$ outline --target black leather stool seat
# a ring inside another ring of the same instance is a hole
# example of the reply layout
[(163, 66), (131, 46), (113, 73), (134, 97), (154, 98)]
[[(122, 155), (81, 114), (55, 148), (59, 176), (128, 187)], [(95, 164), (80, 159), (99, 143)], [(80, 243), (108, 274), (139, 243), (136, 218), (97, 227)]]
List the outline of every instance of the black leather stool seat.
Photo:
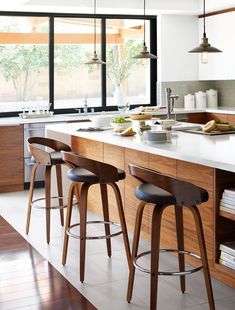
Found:
[[(72, 181), (75, 182), (79, 182), (92, 184), (99, 183), (99, 180), (97, 176), (91, 172), (83, 168), (76, 167), (78, 168), (73, 168), (68, 171), (67, 174), (68, 178)], [(119, 169), (116, 170), (118, 170), (118, 174), (119, 180), (121, 180), (125, 179), (125, 173), (123, 170)]]
[[(140, 185), (135, 189), (135, 194), (138, 199), (151, 203), (159, 204), (174, 205), (176, 202), (175, 198), (168, 192), (158, 187), (151, 184), (145, 183), (144, 183)], [(200, 194), (201, 198), (201, 202), (206, 202), (208, 199), (208, 192), (203, 189), (198, 187)]]
[(158, 187), (151, 184), (145, 183), (144, 183), (140, 185), (135, 189), (135, 194), (138, 199), (141, 200), (151, 203), (157, 204), (170, 205), (174, 205), (176, 202), (175, 198), (168, 192)]
[[(49, 153), (51, 158), (51, 165), (59, 165), (64, 163), (63, 158), (62, 160), (62, 155), (60, 151), (56, 152), (58, 151), (54, 151)], [(32, 155), (31, 160), (31, 162), (34, 163), (36, 163), (36, 161), (34, 157)]]

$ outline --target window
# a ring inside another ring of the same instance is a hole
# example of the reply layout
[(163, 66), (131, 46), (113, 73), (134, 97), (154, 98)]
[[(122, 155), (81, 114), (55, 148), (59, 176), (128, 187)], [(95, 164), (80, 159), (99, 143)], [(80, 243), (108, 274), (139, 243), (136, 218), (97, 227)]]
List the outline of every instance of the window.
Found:
[[(92, 57), (94, 49), (94, 20), (93, 15), (47, 13), (15, 13), (1, 12), (0, 19), (0, 116), (17, 115), (22, 109), (33, 110), (49, 107), (57, 113), (65, 113), (74, 112), (74, 109), (83, 107), (85, 98), (88, 97), (88, 109), (93, 108), (97, 111), (110, 110), (116, 110), (115, 93), (119, 92), (123, 98), (123, 102), (128, 103), (132, 106), (151, 104), (156, 104), (156, 60), (146, 61), (131, 58), (141, 50), (143, 38), (143, 19), (139, 16), (112, 16), (96, 15), (97, 51), (99, 58), (105, 61), (107, 65), (94, 66), (85, 64)], [(156, 17), (146, 16), (146, 39), (148, 47), (151, 52), (156, 53)]]
[(48, 17), (33, 17), (11, 16), (0, 16), (0, 112), (6, 112), (19, 111), (22, 109), (33, 109), (37, 105), (48, 105), (49, 95), (49, 83), (48, 66), (49, 62), (48, 43)]
[[(121, 91), (124, 103), (128, 103), (131, 105), (141, 105), (150, 104), (150, 61), (146, 60), (134, 59), (133, 56), (139, 54), (143, 44), (143, 20), (127, 19), (114, 19), (110, 20), (107, 20), (106, 27), (106, 56), (107, 88), (107, 105), (109, 106), (118, 105), (115, 101), (115, 92)], [(146, 26), (147, 38), (149, 35), (149, 22), (146, 22)]]
[[(93, 39), (94, 23), (93, 19), (83, 18), (55, 18), (55, 41), (54, 64), (55, 68), (54, 73), (54, 109), (77, 108), (82, 107), (84, 98), (89, 96), (89, 107), (94, 107), (101, 106), (101, 78), (100, 67), (90, 66), (84, 63), (92, 58), (93, 50)], [(100, 20), (97, 18), (97, 52), (100, 56)]]

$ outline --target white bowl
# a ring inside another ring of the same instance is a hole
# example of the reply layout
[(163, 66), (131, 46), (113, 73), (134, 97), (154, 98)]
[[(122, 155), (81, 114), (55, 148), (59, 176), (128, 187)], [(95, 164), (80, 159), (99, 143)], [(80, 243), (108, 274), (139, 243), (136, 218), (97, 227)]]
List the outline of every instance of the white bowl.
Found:
[(127, 122), (119, 123), (111, 122), (110, 124), (112, 127), (114, 131), (119, 130), (124, 130), (130, 127), (131, 127), (132, 123), (133, 122), (129, 121)]
[(110, 121), (115, 117), (112, 115), (99, 114), (101, 115), (96, 115), (91, 117), (90, 119), (92, 123), (92, 127), (97, 128), (111, 127), (110, 126)]

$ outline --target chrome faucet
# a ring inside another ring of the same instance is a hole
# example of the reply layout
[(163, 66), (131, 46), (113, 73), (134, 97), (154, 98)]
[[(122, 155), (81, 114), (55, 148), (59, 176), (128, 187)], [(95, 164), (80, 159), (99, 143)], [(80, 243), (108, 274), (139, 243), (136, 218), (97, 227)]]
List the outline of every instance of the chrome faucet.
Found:
[(176, 100), (180, 97), (177, 95), (172, 95), (172, 91), (171, 88), (165, 88), (166, 95), (166, 99), (167, 113), (167, 119), (170, 119), (171, 117), (171, 112), (173, 111), (175, 99)]

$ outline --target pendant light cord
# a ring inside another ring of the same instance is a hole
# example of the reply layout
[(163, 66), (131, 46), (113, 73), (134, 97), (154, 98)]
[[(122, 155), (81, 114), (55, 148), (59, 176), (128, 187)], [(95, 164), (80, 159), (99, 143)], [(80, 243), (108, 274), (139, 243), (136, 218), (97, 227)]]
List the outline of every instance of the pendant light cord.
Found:
[(94, 0), (94, 53), (96, 53), (96, 0)]
[(206, 33), (205, 18), (205, 13), (206, 15), (205, 10), (205, 0), (203, 0), (203, 16), (204, 28), (203, 37), (206, 38)]
[(145, 26), (145, 18), (146, 4), (146, 0), (144, 0), (144, 48), (146, 45), (146, 40), (145, 42), (146, 38), (146, 34), (145, 31), (146, 33)]

